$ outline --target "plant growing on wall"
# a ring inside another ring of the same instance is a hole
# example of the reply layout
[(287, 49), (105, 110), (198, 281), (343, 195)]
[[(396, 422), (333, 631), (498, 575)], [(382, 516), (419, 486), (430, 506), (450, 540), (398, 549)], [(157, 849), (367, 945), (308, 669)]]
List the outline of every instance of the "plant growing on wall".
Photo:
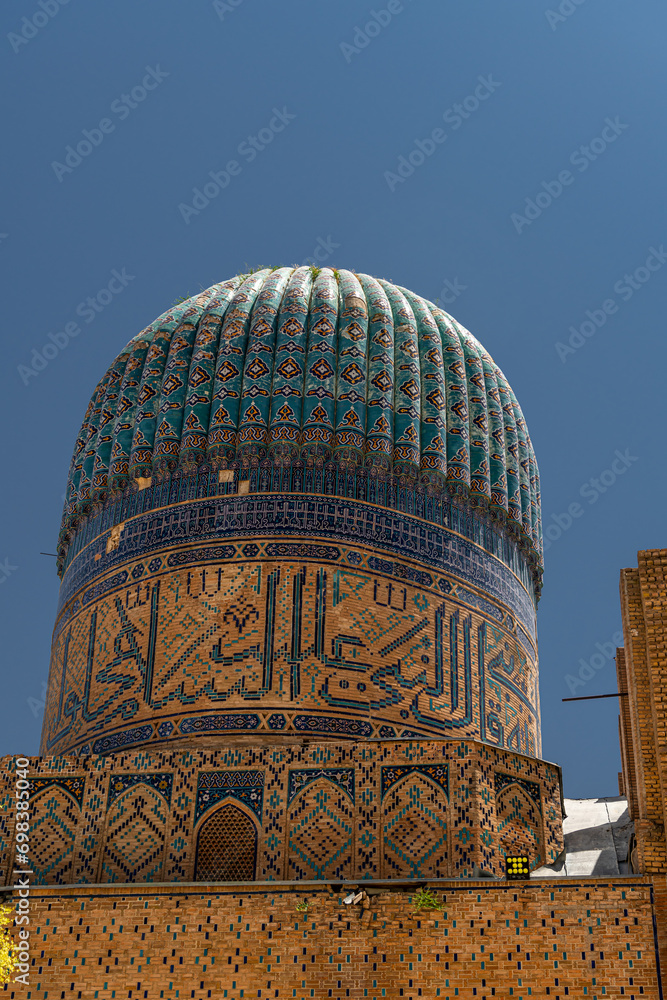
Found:
[(429, 889), (422, 887), (417, 891), (413, 897), (413, 901), (414, 905), (417, 910), (432, 910), (441, 909), (442, 905), (438, 898)]

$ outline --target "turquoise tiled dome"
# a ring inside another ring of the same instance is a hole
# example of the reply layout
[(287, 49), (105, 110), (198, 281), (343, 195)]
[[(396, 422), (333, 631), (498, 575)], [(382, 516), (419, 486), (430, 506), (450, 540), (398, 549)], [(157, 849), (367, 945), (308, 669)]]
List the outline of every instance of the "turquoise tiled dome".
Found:
[(522, 412), (505, 377), (476, 339), (439, 307), (398, 285), (346, 270), (281, 267), (235, 276), (170, 309), (134, 338), (111, 365), (94, 392), (79, 434), (69, 475), (60, 546), (66, 546), (82, 516), (140, 478), (158, 477), (208, 464), (212, 469), (307, 460), (365, 468), (370, 474), (391, 475), (426, 489), (461, 494), (505, 523), (541, 565), (539, 472)]

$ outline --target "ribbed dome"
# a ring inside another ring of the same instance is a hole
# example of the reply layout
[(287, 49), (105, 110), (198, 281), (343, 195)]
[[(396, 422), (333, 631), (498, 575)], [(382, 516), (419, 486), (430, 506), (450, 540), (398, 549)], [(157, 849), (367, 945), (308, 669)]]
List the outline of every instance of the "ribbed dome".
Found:
[(190, 470), (204, 463), (216, 468), (298, 460), (344, 463), (421, 484), (425, 489), (465, 494), (476, 506), (485, 506), (528, 542), (534, 563), (542, 564), (538, 468), (521, 410), (504, 375), (476, 339), (433, 303), (389, 282), (344, 270), (281, 267), (233, 277), (170, 309), (133, 339), (115, 360), (95, 390), (80, 431), (70, 469), (61, 536), (61, 558), (78, 522), (96, 504), (133, 485), (133, 480)]

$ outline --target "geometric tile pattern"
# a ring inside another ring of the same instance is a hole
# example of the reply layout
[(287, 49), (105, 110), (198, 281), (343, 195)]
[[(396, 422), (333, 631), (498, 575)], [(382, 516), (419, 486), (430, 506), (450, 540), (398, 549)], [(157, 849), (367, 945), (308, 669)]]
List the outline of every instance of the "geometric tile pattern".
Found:
[(307, 784), (292, 801), (288, 811), (288, 878), (302, 879), (351, 878), (353, 869), (353, 839), (355, 820), (354, 806), (340, 785), (323, 776)]
[(102, 869), (102, 882), (121, 882), (140, 881), (144, 882), (161, 881), (163, 877), (166, 826), (168, 815), (167, 803), (162, 793), (151, 784), (134, 782), (113, 800), (108, 812), (106, 841)]
[[(230, 817), (247, 817), (252, 832), (254, 879), (337, 878), (424, 877), (435, 870), (449, 877), (470, 877), (474, 865), (501, 874), (505, 853), (517, 847), (551, 863), (562, 850), (559, 770), (548, 762), (467, 739), (432, 740), (394, 739), (331, 740), (277, 745), (263, 742), (208, 749), (124, 750), (113, 756), (90, 755), (30, 759), (29, 778), (41, 790), (34, 796), (35, 860), (42, 881), (74, 883), (171, 881), (176, 883), (194, 880), (197, 837), (210, 817), (231, 805)], [(0, 772), (0, 802), (13, 789), (11, 766)], [(81, 788), (81, 808), (67, 790)]]
[(59, 783), (49, 783), (43, 790), (31, 797), (30, 810), (30, 857), (31, 865), (35, 873), (32, 879), (39, 884), (59, 884), (71, 882), (75, 858), (74, 850), (77, 828), (81, 818), (80, 806)]
[[(382, 737), (390, 726), (398, 737), (411, 732), (421, 737), (466, 735), (519, 752), (537, 756), (540, 747), (536, 653), (532, 630), (535, 612), (533, 603), (529, 633), (511, 611), (513, 597), (508, 592), (506, 602), (491, 596), (493, 573), (506, 575), (513, 594), (532, 600), (510, 571), (479, 549), (459, 569), (469, 582), (480, 572), (481, 593), (455, 576), (403, 559), (378, 558), (363, 545), (325, 546), (285, 540), (270, 558), (271, 537), (256, 536), (252, 552), (221, 559), (199, 544), (183, 551), (194, 560), (179, 567), (162, 566), (153, 574), (146, 568), (139, 584), (120, 581), (78, 606), (76, 596), (64, 607), (56, 629), (43, 730), (43, 751), (64, 754), (91, 744), (94, 753), (116, 753), (126, 746), (166, 744), (188, 739), (223, 739), (226, 732), (275, 732), (339, 738)], [(359, 503), (350, 509), (356, 533), (360, 516), (376, 517)], [(353, 549), (360, 561), (352, 565), (346, 557)], [(278, 703), (289, 715), (275, 713)]]
[(257, 843), (257, 830), (252, 820), (236, 806), (229, 804), (214, 810), (201, 826), (198, 834), (195, 873), (195, 881), (237, 881), (254, 880), (255, 874)]
[(404, 767), (388, 769), (383, 768), (383, 780), (386, 770), (392, 772), (388, 789), (383, 796), (383, 878), (434, 878), (448, 875), (448, 806), (447, 793), (440, 779), (431, 777), (430, 771), (445, 771), (446, 782), (446, 768)]
[(496, 827), (498, 839), (498, 849), (501, 856), (525, 853), (529, 857), (531, 868), (537, 868), (544, 863), (542, 839), (542, 813), (539, 786), (534, 783), (504, 775), (496, 775), (496, 786), (497, 792), (495, 797), (496, 817)]
[(390, 283), (350, 271), (301, 267), (269, 269), (224, 281), (174, 307), (135, 337), (115, 360), (93, 394), (78, 437), (70, 470), (59, 550), (62, 561), (81, 515), (110, 490), (123, 490), (136, 476), (145, 478), (208, 461), (214, 464), (269, 458), (282, 462), (307, 456), (373, 467), (378, 473), (426, 479), (438, 490), (447, 486), (488, 503), (528, 541), (540, 563), (541, 539), (538, 471), (523, 415), (503, 374), (476, 339), (441, 309), (411, 292)]
[(243, 803), (255, 814), (261, 823), (262, 819), (262, 808), (265, 776), (262, 771), (236, 771), (227, 771), (202, 772), (198, 779), (195, 819), (195, 824), (205, 812), (222, 800), (231, 797)]

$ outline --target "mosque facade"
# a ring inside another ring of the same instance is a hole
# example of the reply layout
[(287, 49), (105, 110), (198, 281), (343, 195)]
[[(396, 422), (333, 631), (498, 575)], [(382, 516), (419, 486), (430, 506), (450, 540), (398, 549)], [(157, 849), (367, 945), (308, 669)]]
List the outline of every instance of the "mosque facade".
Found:
[[(30, 759), (32, 878), (42, 944), (31, 971), (32, 997), (63, 996), (196, 997), (597, 995), (658, 996), (656, 887), (645, 864), (611, 886), (555, 877), (563, 852), (563, 793), (559, 766), (541, 759), (536, 612), (543, 577), (539, 474), (525, 419), (504, 375), (478, 341), (442, 309), (404, 288), (352, 271), (302, 267), (265, 269), (225, 281), (174, 307), (135, 337), (114, 361), (93, 392), (72, 457), (58, 549), (61, 582), (40, 756)], [(16, 862), (11, 817), (0, 817), (0, 861), (9, 887)], [(438, 910), (414, 910), (413, 894), (427, 885), (440, 893)], [(609, 958), (621, 917), (634, 957)], [(519, 857), (538, 878), (507, 882), (508, 857)], [(631, 754), (627, 737), (623, 759), (629, 789)]]

